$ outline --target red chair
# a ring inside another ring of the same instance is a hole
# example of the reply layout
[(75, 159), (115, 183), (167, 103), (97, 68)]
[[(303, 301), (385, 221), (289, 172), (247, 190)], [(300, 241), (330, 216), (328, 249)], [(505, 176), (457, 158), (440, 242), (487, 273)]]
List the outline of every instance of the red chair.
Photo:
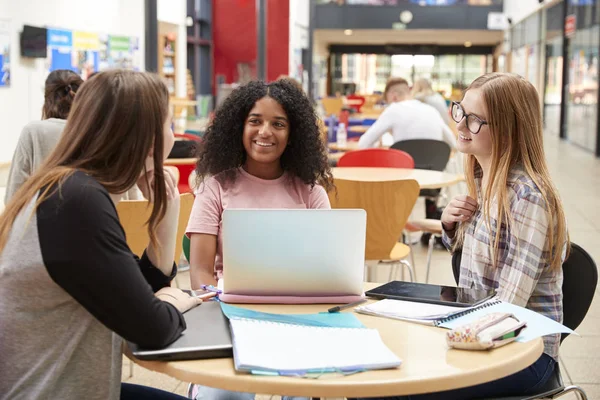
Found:
[(361, 111), (362, 106), (365, 104), (366, 100), (364, 96), (356, 95), (348, 95), (346, 98), (349, 107), (354, 109), (357, 113), (360, 113)]
[(405, 168), (414, 169), (414, 160), (409, 154), (403, 151), (391, 149), (382, 149), (374, 148), (372, 149), (366, 149), (347, 152), (340, 158), (337, 164), (338, 167), (373, 167), (396, 168)]

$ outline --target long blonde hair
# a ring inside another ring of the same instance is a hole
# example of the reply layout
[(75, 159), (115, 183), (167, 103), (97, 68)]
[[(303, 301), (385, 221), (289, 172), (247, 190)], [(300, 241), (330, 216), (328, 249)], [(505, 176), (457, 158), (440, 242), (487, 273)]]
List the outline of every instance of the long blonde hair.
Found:
[[(494, 266), (497, 266), (499, 243), (502, 223), (509, 229), (513, 220), (510, 214), (510, 207), (507, 190), (507, 184), (509, 173), (514, 166), (521, 165), (540, 191), (547, 207), (548, 228), (546, 246), (551, 258), (550, 263), (552, 269), (561, 269), (563, 244), (567, 245), (567, 255), (570, 247), (564, 212), (557, 190), (552, 182), (545, 158), (543, 143), (543, 127), (538, 93), (532, 84), (519, 75), (506, 73), (491, 73), (478, 77), (466, 90), (480, 89), (488, 114), (487, 119), (492, 145), (491, 167), (489, 173), (489, 180), (483, 196), (482, 210), (489, 230), (491, 223), (490, 207), (492, 199), (497, 198), (497, 228), (492, 249)], [(474, 155), (468, 154), (465, 158), (465, 175), (470, 197), (476, 198), (475, 172), (479, 165)], [(460, 224), (454, 249), (461, 248), (464, 240), (466, 224)]]
[(156, 245), (155, 229), (166, 213), (166, 192), (163, 168), (164, 124), (168, 115), (168, 88), (157, 75), (123, 70), (112, 70), (97, 74), (84, 83), (76, 95), (66, 126), (56, 147), (43, 164), (21, 187), (11, 199), (0, 216), (0, 252), (4, 249), (15, 218), (40, 191), (34, 210), (46, 199), (58, 190), (63, 182), (77, 170), (84, 172), (95, 179), (111, 193), (123, 193), (132, 187), (146, 169), (145, 162), (149, 154), (153, 154), (154, 200), (148, 223), (148, 230), (151, 242)]
[(435, 94), (431, 85), (431, 82), (425, 78), (419, 78), (414, 82), (412, 90), (412, 94), (414, 98), (422, 101), (426, 98), (430, 96)]

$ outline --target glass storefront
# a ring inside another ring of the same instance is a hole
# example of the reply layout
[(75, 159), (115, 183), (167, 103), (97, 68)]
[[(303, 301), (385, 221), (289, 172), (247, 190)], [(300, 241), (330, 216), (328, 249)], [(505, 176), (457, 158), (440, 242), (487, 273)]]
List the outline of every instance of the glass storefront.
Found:
[(564, 23), (563, 8), (563, 4), (559, 3), (547, 10), (546, 15), (546, 32), (545, 30), (546, 49), (544, 85), (544, 120), (546, 132), (554, 136), (558, 136), (560, 132), (560, 111), (562, 100), (563, 55), (563, 27)]
[(492, 55), (419, 55), (405, 54), (393, 55), (353, 54), (332, 54), (332, 94), (339, 92), (343, 94), (354, 90), (358, 93), (367, 94), (377, 92), (382, 92), (389, 77), (401, 77), (407, 79), (411, 85), (418, 78), (426, 78), (432, 81), (433, 89), (441, 93), (447, 98), (459, 98), (464, 88), (478, 76), (492, 71)]
[(573, 143), (591, 151), (596, 151), (598, 126), (598, 66), (600, 41), (599, 12), (597, 0), (590, 4), (580, 5), (569, 3), (568, 10), (568, 15), (575, 15), (577, 20), (577, 29), (570, 41), (568, 52), (567, 64), (569, 69), (569, 86), (567, 102), (567, 128), (566, 137)]
[(511, 32), (512, 64), (511, 71), (520, 75), (532, 82), (538, 91), (541, 92), (539, 79), (540, 73), (540, 59), (541, 43), (540, 26), (541, 28), (540, 14), (534, 14), (515, 26)]
[[(535, 85), (543, 96), (544, 127), (547, 134), (564, 136), (572, 143), (600, 155), (600, 147), (597, 142), (600, 135), (598, 121), (600, 37), (600, 0), (567, 0), (566, 15), (564, 2), (557, 3), (550, 7), (544, 7), (538, 12), (515, 25), (511, 30), (511, 55), (510, 70), (525, 77)], [(576, 29), (569, 39), (564, 39), (565, 16), (574, 16)], [(565, 98), (563, 98), (564, 77), (567, 81)], [(561, 113), (564, 118), (561, 125)], [(544, 57), (539, 53), (543, 50)], [(540, 27), (545, 27), (542, 33)]]

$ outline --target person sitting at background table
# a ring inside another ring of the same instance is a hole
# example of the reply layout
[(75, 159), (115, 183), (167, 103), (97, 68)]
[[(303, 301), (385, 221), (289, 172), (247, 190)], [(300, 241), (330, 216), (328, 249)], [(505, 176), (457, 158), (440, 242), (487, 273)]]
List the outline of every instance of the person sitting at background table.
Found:
[(428, 139), (445, 141), (454, 149), (457, 142), (452, 131), (442, 119), (435, 108), (411, 97), (410, 89), (407, 81), (402, 78), (390, 78), (386, 85), (384, 96), (389, 105), (382, 113), (376, 121), (359, 139), (358, 148), (364, 148), (375, 147), (377, 142), (386, 132), (390, 131), (393, 137), (393, 142), (414, 139)]
[(449, 124), (449, 111), (446, 101), (442, 95), (434, 91), (433, 91), (431, 83), (427, 78), (420, 78), (415, 81), (412, 90), (412, 97), (435, 108), (439, 113), (444, 123)]
[[(173, 262), (179, 207), (179, 194), (173, 177), (163, 169), (163, 162), (173, 143), (166, 86), (158, 76), (140, 72), (113, 70), (97, 74), (82, 86), (75, 98), (68, 122), (56, 147), (44, 163), (17, 191), (0, 216), (0, 372), (0, 399), (182, 399), (182, 397), (156, 389), (121, 383), (122, 338), (147, 348), (164, 347), (179, 337), (186, 327), (182, 313), (198, 304), (199, 300), (169, 286), (177, 270)], [(150, 243), (140, 259), (129, 249), (115, 206), (123, 193), (137, 183), (150, 203), (152, 211), (148, 223)]]
[[(452, 104), (452, 117), (457, 123), (459, 134), (457, 149), (466, 154), (465, 174), (470, 194), (454, 198), (445, 209), (441, 218), (445, 245), (454, 251), (462, 248), (459, 287), (490, 290), (495, 289), (500, 300), (528, 308), (558, 322), (563, 320), (562, 287), (563, 278), (562, 265), (570, 246), (563, 207), (546, 164), (543, 143), (543, 126), (538, 94), (532, 84), (516, 74), (492, 73), (477, 78), (467, 89), (461, 102)], [(544, 352), (537, 361), (524, 370), (496, 381), (456, 390), (401, 398), (416, 399), (466, 399), (529, 395), (534, 395), (551, 377), (558, 358), (560, 334), (544, 336)]]
[(19, 138), (12, 160), (6, 188), (5, 203), (8, 203), (14, 194), (34, 171), (40, 166), (54, 148), (59, 140), (65, 125), (75, 95), (83, 81), (80, 76), (70, 70), (55, 70), (50, 73), (45, 81), (44, 104), (42, 110), (42, 120), (28, 123), (23, 129)]
[[(13, 157), (10, 168), (5, 196), (5, 204), (9, 202), (13, 195), (35, 170), (40, 167), (57, 144), (65, 127), (72, 103), (79, 88), (84, 82), (79, 75), (70, 70), (55, 70), (50, 73), (45, 82), (44, 105), (42, 111), (42, 120), (31, 122), (24, 127), (19, 138)], [(136, 185), (122, 195), (122, 199), (127, 200), (141, 199), (141, 195)], [(87, 78), (89, 79), (97, 73), (93, 73)]]
[[(324, 143), (321, 139), (316, 114), (308, 98), (296, 85), (284, 79), (267, 84), (260, 82), (252, 82), (234, 90), (217, 110), (214, 121), (207, 129), (201, 148), (196, 170), (201, 183), (197, 192), (186, 233), (190, 238), (190, 267), (191, 287), (195, 289), (222, 278), (223, 264), (221, 227), (223, 211), (228, 208), (276, 208), (329, 209), (330, 205), (326, 190), (332, 190), (333, 180)], [(255, 394), (245, 393), (234, 393), (206, 387), (196, 387), (195, 399), (253, 399)]]

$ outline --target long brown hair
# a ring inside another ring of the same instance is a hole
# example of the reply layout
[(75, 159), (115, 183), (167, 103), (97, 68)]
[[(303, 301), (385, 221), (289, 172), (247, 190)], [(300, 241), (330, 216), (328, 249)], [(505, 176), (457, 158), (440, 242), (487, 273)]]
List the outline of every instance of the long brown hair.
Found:
[(45, 86), (44, 105), (42, 111), (42, 119), (56, 118), (61, 119), (67, 119), (69, 113), (76, 93), (83, 82), (80, 76), (70, 70), (55, 70), (49, 74), (45, 82)]
[[(511, 170), (515, 165), (521, 165), (540, 191), (547, 207), (548, 228), (546, 247), (551, 256), (550, 264), (552, 269), (560, 269), (562, 264), (562, 251), (565, 244), (568, 255), (570, 247), (564, 212), (558, 192), (553, 183), (546, 163), (543, 145), (543, 127), (538, 93), (532, 84), (519, 75), (506, 73), (491, 73), (478, 77), (466, 90), (479, 89), (483, 97), (488, 114), (487, 118), (492, 144), (492, 157), (488, 183), (483, 198), (482, 211), (489, 229), (491, 225), (490, 218), (491, 200), (497, 198), (497, 227), (504, 223), (510, 230), (512, 219), (506, 184)], [(474, 155), (468, 154), (465, 159), (465, 174), (470, 196), (476, 198), (475, 172), (479, 165)], [(497, 265), (499, 244), (501, 229), (497, 229), (492, 250), (494, 266)], [(466, 224), (460, 224), (454, 249), (461, 247), (464, 240)]]
[(146, 171), (145, 161), (149, 155), (153, 154), (154, 198), (152, 212), (148, 221), (148, 230), (152, 244), (156, 244), (155, 229), (166, 213), (166, 196), (163, 167), (164, 124), (168, 115), (168, 89), (159, 77), (153, 74), (121, 70), (112, 70), (97, 74), (82, 85), (75, 99), (67, 124), (57, 145), (41, 167), (22, 185), (9, 202), (0, 218), (0, 251), (4, 248), (15, 218), (40, 191), (45, 188), (39, 195), (35, 208), (42, 202), (60, 188), (61, 184), (76, 170), (84, 172), (98, 181), (109, 193), (120, 194), (131, 188)]

